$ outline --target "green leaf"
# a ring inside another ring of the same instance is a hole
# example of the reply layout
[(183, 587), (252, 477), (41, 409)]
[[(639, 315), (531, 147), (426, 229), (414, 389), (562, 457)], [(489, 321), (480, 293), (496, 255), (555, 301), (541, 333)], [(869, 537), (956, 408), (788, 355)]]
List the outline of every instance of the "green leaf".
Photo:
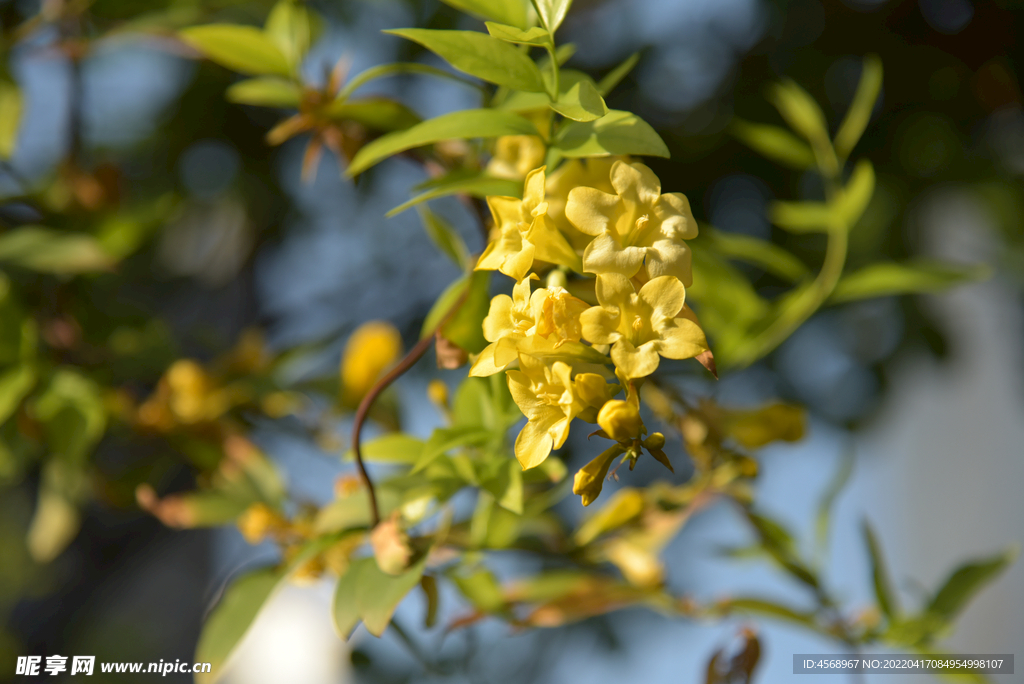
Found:
[(524, 31), (516, 27), (494, 22), (484, 22), (488, 32), (492, 37), (511, 43), (539, 46), (544, 46), (548, 44), (551, 39), (547, 30), (541, 27), (533, 27), (528, 30)]
[(733, 120), (729, 129), (732, 135), (759, 154), (786, 167), (798, 170), (805, 170), (815, 166), (815, 158), (813, 152), (807, 144), (785, 129), (775, 126), (744, 121), (737, 118)]
[(873, 195), (875, 186), (875, 176), (872, 164), (867, 159), (859, 160), (846, 184), (840, 192), (835, 204), (840, 219), (847, 230), (852, 229), (863, 215)]
[(845, 487), (853, 471), (855, 460), (851, 449), (842, 456), (840, 464), (819, 503), (816, 519), (816, 537), (819, 548), (823, 556), (826, 549), (833, 506), (837, 498)]
[[(425, 447), (425, 441), (403, 433), (389, 433), (361, 444), (361, 453), (363, 461), (411, 465), (419, 460)], [(354, 459), (353, 451), (348, 451), (345, 456), (346, 460)]]
[(10, 81), (0, 80), (0, 159), (9, 159), (13, 156), (17, 141), (23, 107), (23, 98), (20, 90), (17, 85)]
[(288, 59), (275, 42), (265, 33), (256, 27), (228, 24), (210, 24), (186, 29), (179, 32), (179, 36), (187, 43), (202, 53), (211, 60), (230, 69), (252, 75), (267, 75), (290, 76), (292, 72)]
[(588, 80), (581, 80), (575, 84), (567, 91), (559, 95), (558, 101), (550, 104), (551, 109), (574, 121), (585, 122), (596, 120), (606, 115), (609, 111), (603, 99), (593, 84)]
[(8, 262), (27, 269), (54, 274), (72, 274), (108, 270), (113, 264), (111, 257), (104, 252), (94, 237), (81, 233), (72, 233), (36, 226), (23, 226), (0, 235), (0, 262)]
[(926, 612), (940, 617), (948, 621), (954, 619), (980, 590), (993, 581), (1017, 558), (1018, 551), (1015, 547), (1000, 554), (987, 559), (977, 560), (963, 565), (953, 572), (933, 597)]
[(571, 5), (572, 0), (533, 0), (533, 3), (543, 24), (553, 36), (556, 31), (563, 21)]
[(837, 303), (892, 295), (936, 293), (967, 282), (982, 280), (990, 276), (991, 270), (987, 265), (964, 266), (929, 260), (919, 260), (905, 263), (876, 263), (843, 276), (839, 281), (830, 298), (830, 302)]
[(475, 109), (454, 112), (425, 121), (406, 130), (385, 135), (364, 146), (353, 159), (346, 173), (350, 177), (359, 174), (387, 157), (412, 148), (428, 145), (442, 140), (457, 139), (497, 137), (505, 135), (537, 135), (537, 130), (529, 120), (512, 112), (490, 109)]
[(786, 79), (781, 82), (772, 85), (769, 90), (769, 99), (789, 125), (796, 131), (813, 144), (823, 141), (828, 142), (828, 132), (825, 117), (816, 101), (800, 86), (790, 79)]
[(32, 558), (38, 563), (48, 563), (57, 557), (75, 537), (80, 529), (81, 521), (78, 505), (88, 490), (88, 482), (81, 468), (62, 460), (50, 459), (45, 463), (36, 508), (26, 538), (27, 547)]
[(640, 53), (636, 52), (631, 55), (625, 60), (605, 75), (598, 84), (598, 92), (603, 96), (607, 96), (632, 70), (639, 60)]
[(293, 69), (297, 69), (312, 45), (319, 27), (316, 19), (305, 6), (293, 0), (280, 0), (269, 13), (265, 27), (265, 33), (277, 46), (286, 58)]
[(814, 614), (802, 612), (786, 606), (768, 600), (751, 597), (737, 597), (724, 600), (719, 604), (719, 608), (724, 611), (770, 618), (792, 623), (817, 630)]
[(442, 335), (469, 353), (478, 353), (488, 344), (482, 333), (482, 322), (489, 309), (489, 287), (491, 271), (474, 271), (451, 284), (441, 295), (428, 313), (421, 331), (421, 337), (432, 333), (463, 294), (467, 293), (458, 311), (450, 318), (441, 331)]
[(462, 427), (436, 428), (428, 440), (420, 456), (413, 469), (414, 474), (424, 469), (440, 456), (454, 449), (470, 446), (481, 446), (492, 440), (492, 432), (472, 426), (464, 426)]
[(471, 604), (483, 613), (493, 613), (500, 612), (504, 609), (505, 603), (500, 584), (491, 571), (484, 567), (470, 574), (462, 575), (453, 572), (448, 575), (464, 596), (469, 600)]
[(271, 596), (295, 570), (338, 540), (338, 536), (330, 536), (307, 543), (286, 567), (263, 568), (246, 573), (234, 579), (226, 588), (216, 606), (210, 613), (201, 631), (196, 649), (195, 660), (199, 662), (209, 662), (212, 666), (210, 672), (195, 674), (196, 684), (213, 684), (221, 677), (225, 666), (238, 645), (242, 640)]
[[(369, 557), (369, 563), (362, 563), (359, 569), (357, 594), (355, 598), (355, 607), (367, 630), (375, 636), (381, 636), (387, 627), (398, 605), (413, 588), (419, 584), (428, 558), (425, 554), (422, 559), (400, 575), (390, 575), (381, 571), (373, 559)], [(346, 579), (342, 578), (339, 582), (339, 586)]]
[(523, 469), (515, 459), (502, 456), (495, 456), (490, 459), (478, 463), (478, 478), (481, 487), (488, 491), (502, 508), (520, 516), (523, 512)]
[(772, 223), (790, 232), (798, 234), (809, 233), (820, 233), (841, 227), (842, 220), (834, 206), (821, 202), (800, 202), (776, 201), (771, 204), (769, 213)]
[(302, 95), (301, 88), (292, 81), (273, 77), (262, 77), (239, 81), (228, 88), (226, 92), (226, 98), (230, 101), (235, 103), (269, 107), (296, 108), (300, 105)]
[(386, 98), (368, 98), (355, 101), (335, 101), (326, 108), (327, 115), (334, 119), (355, 121), (372, 130), (385, 131), (398, 131), (407, 129), (421, 122), (420, 116), (403, 104)]
[(771, 242), (747, 235), (732, 233), (704, 226), (701, 235), (708, 240), (709, 248), (724, 257), (743, 261), (763, 268), (768, 272), (790, 282), (798, 282), (810, 276), (810, 271), (803, 262), (790, 252)]
[(813, 588), (817, 588), (819, 584), (817, 577), (797, 556), (796, 544), (791, 534), (779, 523), (765, 516), (748, 511), (747, 516), (757, 533), (763, 547), (778, 565), (795, 578)]
[(430, 200), (457, 194), (461, 194), (483, 198), (489, 196), (508, 196), (519, 197), (522, 192), (522, 182), (508, 179), (492, 177), (484, 174), (468, 176), (456, 173), (447, 176), (439, 182), (431, 185), (428, 190), (389, 211), (385, 216), (390, 218), (414, 206)]
[(872, 572), (872, 580), (875, 594), (879, 609), (890, 620), (900, 612), (897, 597), (892, 586), (888, 570), (883, 557), (881, 548), (876, 536), (866, 518), (863, 522), (863, 533), (868, 549)]
[(454, 8), (481, 18), (492, 20), (524, 29), (528, 28), (526, 4), (523, 0), (441, 0), (446, 4)]
[(6, 369), (0, 375), (0, 425), (13, 415), (23, 400), (35, 385), (36, 377), (34, 369), (29, 365), (23, 364)]
[(480, 79), (516, 90), (543, 92), (545, 88), (542, 76), (536, 64), (527, 56), (508, 43), (479, 32), (420, 29), (397, 29), (384, 32), (403, 37), (418, 43), (439, 55), (457, 69)]
[(837, 154), (841, 159), (845, 159), (857, 144), (868, 124), (882, 86), (883, 72), (881, 59), (876, 55), (872, 54), (865, 57), (861, 77), (852, 103), (835, 137), (834, 144)]
[(563, 126), (553, 147), (564, 156), (569, 158), (610, 155), (648, 155), (668, 158), (670, 154), (664, 142), (651, 126), (635, 115), (627, 111), (610, 110), (608, 114), (597, 120), (589, 122), (573, 122)]
[(349, 80), (339, 92), (335, 98), (339, 101), (344, 101), (362, 86), (371, 81), (384, 77), (400, 74), (413, 73), (426, 74), (450, 80), (480, 89), (481, 85), (472, 80), (432, 66), (418, 63), (401, 62), (378, 65), (367, 69)]
[(93, 447), (102, 436), (106, 428), (107, 418), (99, 386), (92, 380), (69, 368), (59, 368), (54, 374), (45, 390), (33, 403), (33, 413), (44, 425), (48, 446), (54, 455), (72, 464), (83, 464)]
[(276, 568), (263, 568), (243, 575), (233, 581), (225, 590), (215, 609), (211, 612), (202, 629), (195, 655), (197, 661), (211, 663), (211, 672), (196, 674), (196, 684), (211, 684), (218, 679), (231, 654), (246, 634), (259, 613), (282, 580), (282, 572)]
[(472, 265), (471, 259), (467, 248), (462, 238), (452, 226), (446, 221), (432, 212), (427, 207), (420, 207), (420, 213), (427, 234), (442, 253), (448, 256), (458, 266), (464, 271), (468, 270)]

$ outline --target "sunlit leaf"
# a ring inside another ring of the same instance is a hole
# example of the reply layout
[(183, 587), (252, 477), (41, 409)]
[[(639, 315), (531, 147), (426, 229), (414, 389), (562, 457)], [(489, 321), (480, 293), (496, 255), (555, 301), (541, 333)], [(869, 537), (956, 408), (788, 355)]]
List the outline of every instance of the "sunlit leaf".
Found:
[(610, 110), (608, 114), (594, 121), (588, 122), (572, 122), (562, 127), (554, 146), (562, 155), (568, 158), (610, 155), (648, 155), (668, 158), (670, 154), (664, 142), (652, 127), (634, 114), (624, 111)]
[(396, 101), (384, 98), (367, 98), (353, 101), (337, 101), (328, 106), (324, 112), (333, 119), (355, 121), (372, 130), (383, 131), (397, 131), (407, 129), (421, 122), (420, 116), (406, 106)]
[(309, 11), (306, 6), (294, 0), (280, 0), (269, 13), (265, 27), (265, 33), (279, 48), (293, 68), (300, 66), (303, 59), (308, 52), (318, 33), (319, 25), (318, 18)]
[(801, 170), (812, 168), (815, 164), (815, 158), (812, 150), (807, 144), (785, 129), (775, 126), (744, 121), (737, 118), (731, 124), (730, 131), (736, 138), (761, 155), (786, 167)]
[(707, 240), (710, 249), (727, 258), (740, 260), (760, 267), (772, 274), (790, 282), (797, 282), (812, 275), (806, 265), (796, 256), (774, 243), (752, 236), (713, 229), (708, 226), (701, 226), (701, 236)]
[(36, 375), (34, 370), (30, 365), (24, 364), (11, 367), (0, 372), (0, 424), (4, 423), (15, 412), (22, 401), (35, 385)]
[[(425, 441), (406, 434), (397, 432), (388, 434), (366, 441), (360, 445), (360, 450), (363, 460), (369, 462), (404, 464), (411, 465), (418, 461), (425, 447)], [(347, 452), (345, 460), (354, 458), (352, 452)]]
[(420, 29), (396, 29), (385, 32), (403, 37), (418, 43), (439, 55), (457, 69), (486, 81), (517, 90), (542, 92), (545, 88), (541, 74), (536, 64), (527, 56), (508, 43), (479, 32)]
[(36, 508), (26, 538), (27, 547), (32, 558), (38, 563), (48, 563), (55, 559), (75, 537), (80, 529), (81, 521), (78, 505), (87, 490), (88, 483), (80, 466), (63, 460), (53, 459), (45, 463)]
[(292, 70), (286, 57), (277, 45), (266, 33), (255, 27), (229, 24), (209, 24), (185, 29), (179, 32), (179, 36), (187, 43), (215, 62), (230, 69), (252, 75), (267, 75), (290, 76)]
[(607, 96), (632, 70), (639, 60), (640, 53), (636, 52), (631, 55), (621, 63), (606, 74), (598, 83), (598, 92), (603, 96)]
[(108, 270), (114, 262), (93, 236), (80, 233), (73, 233), (35, 226), (23, 226), (0, 234), (0, 263), (7, 262), (27, 269), (54, 274), (72, 274)]
[(602, 97), (592, 83), (588, 80), (581, 80), (564, 93), (560, 94), (558, 100), (550, 104), (551, 109), (574, 121), (585, 122), (596, 120), (608, 114), (608, 109)]
[(512, 112), (490, 109), (474, 109), (454, 112), (425, 121), (408, 129), (383, 136), (363, 147), (353, 159), (346, 173), (350, 176), (357, 175), (386, 158), (412, 148), (428, 145), (442, 140), (496, 137), (506, 135), (537, 135), (537, 130), (529, 120)]
[(857, 90), (852, 103), (835, 137), (834, 142), (837, 155), (844, 160), (857, 144), (868, 124), (882, 86), (883, 72), (881, 59), (877, 55), (871, 54), (864, 57), (863, 68)]
[(262, 77), (240, 81), (230, 86), (226, 92), (226, 97), (230, 102), (259, 106), (271, 107), (294, 108), (299, 106), (302, 95), (300, 87), (292, 81), (273, 77)]
[(485, 24), (489, 34), (493, 37), (511, 43), (539, 46), (545, 46), (550, 40), (550, 35), (547, 30), (541, 27), (533, 27), (525, 31), (515, 27), (494, 22), (486, 22)]
[(421, 471), (443, 454), (455, 449), (470, 446), (478, 446), (488, 443), (492, 438), (492, 432), (471, 426), (461, 427), (436, 428), (426, 443), (421, 455), (414, 467), (413, 472)]
[(724, 600), (717, 604), (720, 610), (776, 619), (806, 627), (816, 628), (814, 614), (805, 612), (764, 599), (749, 597), (737, 597)]
[(425, 207), (420, 207), (420, 214), (428, 235), (441, 252), (450, 258), (461, 270), (467, 270), (472, 265), (468, 250), (462, 238), (454, 228), (448, 222)]
[(443, 336), (469, 353), (478, 353), (488, 344), (482, 333), (482, 322), (489, 309), (489, 287), (491, 271), (476, 271), (456, 281), (443, 292), (428, 313), (421, 331), (421, 336), (429, 334), (441, 323), (445, 316), (464, 294), (465, 296), (458, 310), (445, 324), (441, 332)]
[(23, 98), (20, 90), (15, 83), (5, 80), (0, 80), (0, 159), (9, 159), (14, 153), (18, 136), (23, 108)]
[[(390, 575), (383, 572), (372, 558), (360, 564), (357, 582), (358, 589), (355, 599), (356, 609), (368, 632), (376, 636), (381, 636), (387, 627), (398, 605), (419, 582), (427, 560), (425, 555), (421, 560), (399, 575)], [(339, 586), (349, 577), (347, 572), (339, 581)]]
[(562, 23), (571, 5), (572, 0), (532, 0), (544, 26), (552, 33), (553, 35)]
[(906, 263), (877, 263), (849, 273), (841, 278), (832, 294), (830, 301), (835, 303), (902, 294), (920, 294), (940, 292), (957, 285), (990, 277), (991, 270), (986, 265), (961, 266), (939, 261), (920, 260)]
[(889, 572), (884, 559), (878, 539), (868, 521), (864, 519), (862, 530), (869, 553), (872, 573), (872, 580), (876, 599), (879, 609), (883, 614), (891, 619), (900, 612), (898, 600), (892, 585)]
[(459, 194), (483, 198), (489, 196), (518, 196), (522, 191), (522, 182), (503, 178), (497, 178), (483, 174), (470, 176), (456, 174), (439, 183), (430, 185), (429, 189), (413, 198), (389, 211), (386, 216), (390, 218), (416, 205), (434, 199)]
[(504, 607), (505, 603), (500, 584), (492, 573), (486, 569), (480, 569), (464, 576), (453, 572), (449, 576), (461, 592), (476, 608), (485, 613), (491, 613), (500, 612)]
[(980, 590), (993, 581), (1017, 558), (1018, 550), (1014, 548), (1001, 554), (985, 559), (975, 561), (962, 565), (949, 576), (933, 597), (927, 608), (927, 612), (947, 620), (953, 620)]
[(828, 131), (824, 115), (816, 101), (800, 86), (789, 78), (771, 86), (769, 92), (770, 100), (788, 124), (805, 138), (813, 143), (817, 141), (828, 140)]
[(523, 0), (441, 0), (446, 4), (454, 8), (476, 16), (480, 18), (492, 20), (517, 27), (523, 29), (527, 29), (527, 2)]
[(836, 500), (845, 487), (853, 471), (854, 459), (852, 450), (845, 453), (840, 460), (840, 464), (823, 495), (818, 506), (815, 525), (815, 534), (818, 546), (823, 556), (827, 550), (826, 546), (828, 539), (830, 523), (833, 508)]
[(834, 207), (822, 202), (799, 202), (777, 201), (772, 203), (769, 214), (772, 223), (793, 233), (804, 233), (827, 232), (842, 226), (841, 218)]
[(859, 161), (846, 184), (842, 189), (836, 202), (837, 212), (847, 230), (852, 229), (860, 219), (868, 205), (874, 192), (875, 184), (875, 176), (873, 167), (869, 161), (865, 159)]

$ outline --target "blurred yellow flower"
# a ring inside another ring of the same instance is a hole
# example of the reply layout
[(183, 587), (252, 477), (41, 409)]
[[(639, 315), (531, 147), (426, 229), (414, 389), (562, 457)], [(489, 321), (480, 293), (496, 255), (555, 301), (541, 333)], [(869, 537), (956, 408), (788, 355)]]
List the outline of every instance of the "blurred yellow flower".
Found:
[(571, 366), (559, 360), (548, 366), (533, 356), (521, 354), (519, 358), (520, 370), (507, 370), (508, 385), (513, 399), (529, 421), (518, 436), (515, 445), (515, 454), (524, 470), (540, 465), (553, 449), (560, 448), (566, 440), (572, 419), (585, 410), (599, 407), (607, 398), (600, 389), (606, 386), (604, 379), (592, 373), (582, 373), (573, 378)]
[(530, 278), (525, 278), (514, 286), (513, 296), (497, 295), (492, 299), (488, 315), (483, 322), (484, 337), (491, 343), (480, 354), (471, 368), (470, 376), (489, 376), (501, 371), (516, 359), (520, 350), (527, 353), (550, 352), (567, 342), (578, 342), (581, 337), (579, 315), (588, 308), (587, 304), (559, 287), (539, 288), (530, 293)]
[(394, 326), (384, 321), (370, 321), (359, 327), (349, 338), (342, 357), (341, 370), (342, 394), (346, 404), (355, 405), (365, 396), (384, 372), (388, 368), (397, 360), (402, 351), (402, 343), (400, 334)]
[(575, 188), (570, 192), (565, 210), (567, 218), (578, 230), (595, 237), (584, 250), (583, 267), (586, 272), (599, 274), (618, 273), (628, 278), (639, 275), (642, 280), (668, 275), (676, 277), (687, 287), (692, 283), (690, 250), (683, 240), (696, 238), (698, 229), (686, 197), (680, 193), (661, 194), (660, 181), (648, 167), (639, 163), (630, 164), (619, 161), (612, 166), (609, 178), (615, 194), (588, 187)]
[(657, 369), (661, 356), (674, 359), (682, 359), (694, 357), (708, 349), (705, 337), (691, 312), (684, 307), (685, 290), (680, 280), (670, 276), (661, 276), (648, 281), (637, 293), (628, 278), (618, 274), (606, 274), (597, 277), (596, 292), (600, 305), (591, 308), (581, 314), (583, 337), (594, 344), (612, 344), (611, 357), (618, 371), (626, 378), (646, 377)]
[(495, 143), (494, 155), (486, 167), (487, 173), (493, 176), (517, 180), (525, 178), (530, 171), (542, 165), (546, 155), (546, 147), (543, 140), (539, 136), (529, 135), (500, 136)]
[(478, 262), (476, 270), (498, 270), (520, 282), (531, 270), (535, 259), (568, 267), (578, 271), (583, 270), (579, 257), (547, 216), (548, 205), (545, 199), (545, 166), (529, 172), (524, 183), (524, 196), (522, 200), (511, 197), (488, 197), (487, 202), (495, 221), (495, 230), (490, 241)]

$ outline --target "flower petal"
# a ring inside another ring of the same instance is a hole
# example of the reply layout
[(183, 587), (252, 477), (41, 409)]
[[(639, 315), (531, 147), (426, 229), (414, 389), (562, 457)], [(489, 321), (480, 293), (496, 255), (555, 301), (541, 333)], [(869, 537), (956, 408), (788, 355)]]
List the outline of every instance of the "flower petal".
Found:
[(499, 294), (492, 298), (488, 314), (484, 319), (482, 324), (484, 336), (490, 343), (513, 332), (512, 315), (513, 299), (507, 295)]
[(565, 209), (565, 214), (570, 223), (581, 232), (596, 236), (607, 230), (617, 215), (619, 197), (593, 188), (585, 187), (578, 187), (570, 191)]
[(628, 378), (633, 379), (649, 376), (659, 367), (660, 358), (655, 347), (656, 342), (649, 342), (635, 347), (626, 340), (621, 339), (611, 348), (611, 357), (618, 371)]
[(671, 276), (678, 279), (685, 287), (692, 286), (691, 251), (685, 243), (666, 240), (655, 241), (652, 246), (647, 249), (647, 274), (652, 278), (660, 276)]
[(677, 318), (660, 331), (661, 339), (656, 345), (659, 353), (667, 358), (676, 359), (683, 359), (695, 357), (709, 349), (704, 333), (698, 325), (686, 318)]
[(681, 193), (669, 193), (661, 196), (654, 205), (654, 215), (662, 224), (662, 232), (668, 237), (676, 240), (697, 238), (698, 233), (698, 225), (692, 214), (688, 199)]
[(665, 318), (673, 318), (678, 315), (685, 303), (685, 289), (683, 285), (677, 278), (669, 276), (654, 277), (643, 286), (638, 293), (640, 298), (652, 307), (654, 319)]
[(661, 195), (661, 186), (660, 181), (650, 168), (643, 164), (639, 163), (628, 164), (623, 162), (617, 162), (612, 168), (610, 176), (612, 185), (619, 196), (628, 201), (647, 206), (653, 205)]
[(630, 297), (635, 293), (635, 289), (627, 277), (617, 274), (602, 274), (596, 278), (595, 293), (602, 306), (615, 306), (619, 307), (628, 302)]
[(498, 367), (494, 361), (494, 353), (496, 344), (492, 343), (482, 350), (470, 368), (469, 375), (473, 377), (485, 377), (493, 375), (501, 371), (505, 366)]
[(593, 344), (612, 344), (621, 338), (621, 334), (617, 330), (619, 319), (619, 313), (617, 309), (610, 309), (605, 307), (595, 306), (583, 312), (580, 316), (581, 329), (582, 337)]
[(547, 216), (540, 216), (534, 219), (526, 236), (527, 240), (536, 246), (535, 258), (541, 260), (568, 267), (578, 272), (582, 271), (582, 263), (579, 256)]
[(552, 449), (554, 441), (548, 431), (549, 426), (540, 422), (531, 420), (524, 427), (520, 432), (515, 443), (515, 456), (524, 470), (538, 466), (547, 458)]
[(534, 260), (535, 248), (533, 244), (523, 239), (521, 250), (517, 252), (506, 255), (501, 264), (498, 270), (518, 281), (523, 280), (529, 272)]
[(604, 274), (616, 273), (629, 278), (636, 274), (644, 264), (646, 249), (635, 246), (622, 247), (617, 240), (607, 232), (598, 236), (585, 247), (583, 258), (583, 271), (587, 273)]

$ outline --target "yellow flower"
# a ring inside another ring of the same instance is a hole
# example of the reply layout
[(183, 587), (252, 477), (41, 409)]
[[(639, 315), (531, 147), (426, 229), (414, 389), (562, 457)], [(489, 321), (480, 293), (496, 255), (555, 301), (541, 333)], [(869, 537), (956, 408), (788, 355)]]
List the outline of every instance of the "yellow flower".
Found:
[(612, 461), (627, 450), (618, 443), (603, 452), (578, 471), (574, 477), (573, 493), (581, 497), (583, 506), (589, 506), (600, 494), (603, 488), (603, 482), (607, 474)]
[(660, 181), (648, 167), (639, 163), (628, 164), (620, 161), (611, 166), (610, 179), (615, 195), (594, 188), (580, 187), (570, 191), (565, 211), (567, 218), (578, 230), (596, 237), (584, 250), (583, 267), (586, 272), (600, 274), (617, 273), (629, 278), (639, 274), (642, 280), (668, 275), (676, 277), (686, 286), (691, 285), (691, 254), (684, 240), (697, 237), (697, 225), (685, 196), (679, 193), (661, 194)]
[(590, 187), (613, 195), (615, 191), (610, 181), (611, 169), (615, 162), (621, 160), (628, 162), (629, 157), (596, 157), (598, 158), (572, 159), (562, 164), (552, 173), (547, 176), (546, 185), (546, 195), (548, 203), (548, 215), (577, 251), (582, 252), (594, 237), (576, 229), (568, 220), (565, 212), (569, 194), (576, 187)]
[(529, 172), (543, 164), (546, 153), (546, 148), (543, 140), (539, 136), (529, 135), (501, 136), (496, 140), (494, 154), (486, 169), (489, 174), (497, 177), (517, 180), (525, 178)]
[(525, 278), (513, 288), (513, 296), (497, 295), (492, 299), (488, 315), (483, 322), (483, 334), (490, 343), (481, 353), (469, 371), (471, 376), (489, 376), (501, 371), (516, 359), (520, 351), (528, 353), (550, 353), (567, 342), (579, 342), (581, 336), (580, 315), (589, 306), (560, 287), (539, 288), (530, 293), (530, 278)]
[(603, 378), (593, 373), (582, 373), (573, 378), (571, 366), (559, 360), (548, 366), (535, 357), (521, 353), (519, 357), (520, 370), (510, 370), (506, 373), (511, 396), (529, 421), (518, 436), (515, 445), (515, 454), (524, 470), (540, 465), (553, 449), (560, 448), (566, 440), (572, 419), (585, 410), (596, 408), (607, 399), (607, 387)]
[(369, 391), (385, 370), (392, 365), (401, 353), (402, 349), (401, 337), (397, 329), (389, 323), (381, 321), (371, 321), (362, 325), (350, 336), (344, 351), (341, 367), (341, 376), (343, 396), (346, 402), (351, 405), (357, 404)]
[(639, 404), (636, 393), (632, 392), (627, 400), (611, 400), (603, 405), (597, 416), (597, 422), (608, 437), (616, 441), (622, 441), (636, 439), (646, 430), (639, 413)]
[(685, 290), (680, 280), (670, 276), (657, 277), (644, 284), (638, 294), (629, 279), (619, 274), (606, 274), (597, 277), (596, 292), (600, 305), (591, 308), (581, 314), (583, 337), (594, 344), (612, 344), (611, 357), (618, 371), (627, 378), (647, 377), (657, 369), (661, 356), (674, 359), (691, 358), (707, 350), (708, 346), (703, 332), (695, 321), (695, 317), (685, 307)]
[(524, 183), (524, 198), (520, 200), (512, 197), (488, 197), (487, 202), (495, 221), (495, 233), (478, 262), (476, 270), (498, 270), (520, 282), (532, 268), (535, 259), (565, 266), (581, 272), (582, 266), (579, 257), (547, 216), (548, 205), (545, 199), (545, 166), (529, 172)]

